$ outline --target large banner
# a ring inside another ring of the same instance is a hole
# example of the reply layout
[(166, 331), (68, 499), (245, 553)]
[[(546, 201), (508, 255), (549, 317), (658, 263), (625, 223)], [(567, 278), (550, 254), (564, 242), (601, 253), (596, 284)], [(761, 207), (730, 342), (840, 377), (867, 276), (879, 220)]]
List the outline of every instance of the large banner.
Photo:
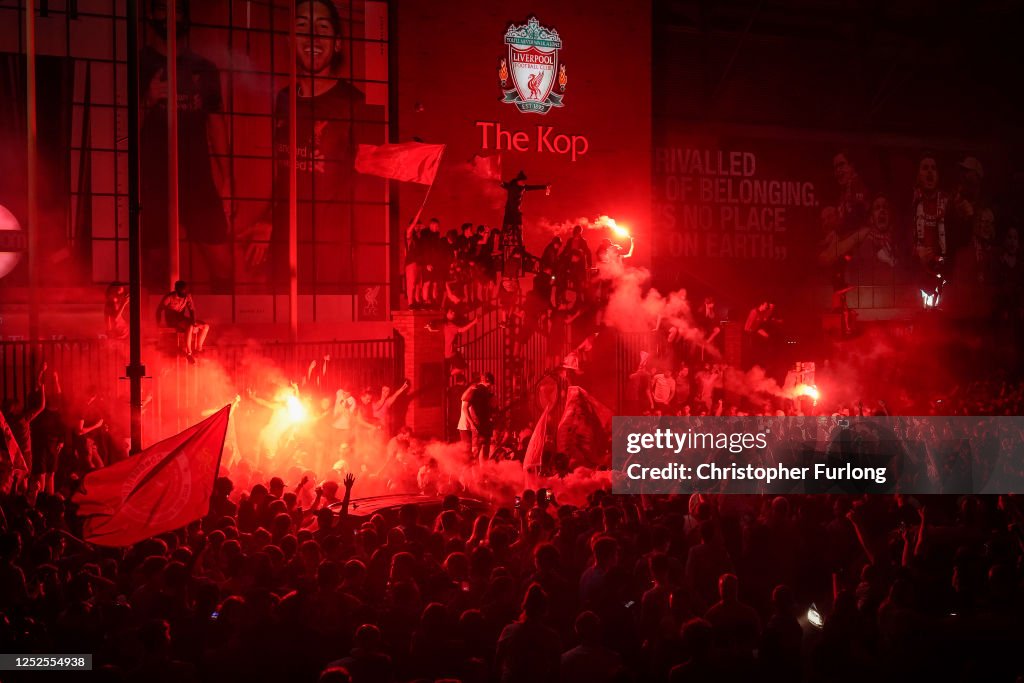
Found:
[[(166, 2), (140, 1), (139, 93), (143, 270), (148, 290), (160, 294), (171, 288), (170, 248), (174, 204), (169, 200), (168, 105), (177, 113), (178, 274), (202, 297), (203, 316), (224, 323), (268, 324), (288, 321), (290, 193), (290, 169), (296, 170), (297, 227), (300, 321), (332, 324), (388, 319), (390, 199), (386, 180), (354, 171), (356, 146), (387, 144), (390, 99), (389, 4), (383, 0), (317, 0), (294, 3), (177, 2), (177, 16), (167, 17)], [(95, 289), (128, 279), (128, 148), (125, 16), (112, 11), (109, 6), (69, 22), (64, 13), (39, 14), (36, 28), (39, 192), (40, 285)], [(0, 21), (12, 30), (0, 33), (0, 166), (5, 178), (0, 194), (0, 285), (27, 285), (24, 232), (27, 228), (24, 55), (24, 20), (15, 7), (0, 9)], [(175, 35), (176, 93), (170, 90), (168, 27)], [(294, 91), (297, 101), (295, 160), (292, 155), (290, 96)]]
[[(403, 228), (419, 214), (421, 223), (438, 217), (442, 233), (466, 223), (495, 229), (521, 218), (526, 248), (538, 256), (552, 236), (607, 215), (636, 235), (635, 262), (650, 262), (650, 3), (604, 3), (597, 10), (592, 3), (543, 1), (529, 4), (453, 0), (442, 5), (426, 0), (413, 0), (398, 4), (398, 121), (401, 141), (415, 140), (448, 145), (435, 184), (428, 197), (422, 187), (402, 187), (399, 217)], [(595, 230), (584, 233), (594, 249), (607, 230)], [(526, 191), (521, 193), (509, 183), (522, 172)]]
[(921, 289), (940, 272), (950, 281), (973, 234), (975, 220), (991, 202), (992, 175), (978, 177), (977, 168), (998, 166), (991, 155), (967, 145), (946, 144), (937, 149), (920, 141), (845, 138), (841, 136), (783, 129), (702, 126), (664, 122), (657, 127), (653, 166), (656, 281), (665, 289), (685, 288), (695, 296), (715, 295), (721, 307), (732, 308), (731, 318), (742, 321), (748, 309), (766, 298), (776, 300), (784, 317), (823, 313), (835, 307), (835, 293), (846, 290), (847, 305), (883, 317), (922, 305)]
[[(356, 145), (386, 143), (388, 84), (386, 4), (377, 1), (298, 2), (293, 16), (287, 11), (228, 13), (217, 3), (192, 3), (192, 16), (179, 18), (178, 74), (179, 199), (182, 275), (206, 284), (215, 292), (255, 295), (289, 291), (289, 173), (292, 166), (290, 96), (296, 90), (297, 269), (300, 294), (319, 297), (312, 310), (317, 320), (382, 319), (385, 314), (381, 292), (387, 285), (388, 214), (385, 181), (354, 171)], [(167, 19), (151, 12), (147, 19), (146, 42), (141, 55), (143, 195), (143, 242), (151, 288), (159, 288), (166, 279), (167, 211), (167, 64), (162, 36)], [(287, 35), (294, 22), (298, 42), (292, 47)], [(293, 85), (289, 76), (290, 62), (296, 62), (297, 80)], [(355, 298), (356, 311), (338, 311)], [(258, 31), (230, 33), (244, 27)]]

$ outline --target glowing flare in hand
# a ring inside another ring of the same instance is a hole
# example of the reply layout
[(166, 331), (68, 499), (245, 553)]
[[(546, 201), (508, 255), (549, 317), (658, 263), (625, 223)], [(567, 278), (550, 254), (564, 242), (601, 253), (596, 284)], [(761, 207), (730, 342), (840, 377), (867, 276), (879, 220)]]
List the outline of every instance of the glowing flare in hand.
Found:
[(617, 236), (622, 238), (630, 236), (629, 230), (625, 226), (621, 226), (612, 218), (607, 218), (607, 225)]
[(294, 395), (290, 395), (285, 399), (288, 418), (293, 423), (297, 423), (305, 421), (307, 417), (307, 410), (299, 398)]

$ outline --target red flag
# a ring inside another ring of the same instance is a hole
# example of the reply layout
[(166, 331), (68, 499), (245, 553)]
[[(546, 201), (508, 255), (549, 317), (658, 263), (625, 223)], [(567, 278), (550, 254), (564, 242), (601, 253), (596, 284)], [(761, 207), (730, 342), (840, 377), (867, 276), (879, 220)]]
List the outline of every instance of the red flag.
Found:
[(230, 413), (230, 404), (209, 418), (123, 461), (87, 474), (81, 491), (74, 496), (79, 515), (84, 518), (84, 536), (87, 541), (103, 546), (127, 546), (158, 534), (180, 528), (207, 514), (224, 444)]
[(23, 454), (12, 431), (2, 413), (0, 413), (0, 460), (9, 463), (15, 472), (20, 471), (27, 473), (27, 465), (24, 459)]
[(611, 452), (608, 447), (612, 413), (608, 408), (592, 397), (581, 387), (573, 385), (568, 388), (564, 412), (557, 427), (556, 439), (558, 452), (567, 453), (572, 467), (580, 465), (595, 466), (606, 464), (607, 454)]
[(360, 173), (428, 185), (432, 184), (436, 176), (445, 145), (410, 142), (409, 143), (376, 145), (358, 145), (355, 168)]
[(546, 442), (549, 423), (549, 416), (555, 404), (550, 403), (544, 407), (531, 435), (524, 455), (523, 468), (527, 476), (539, 474), (542, 464), (542, 458)]

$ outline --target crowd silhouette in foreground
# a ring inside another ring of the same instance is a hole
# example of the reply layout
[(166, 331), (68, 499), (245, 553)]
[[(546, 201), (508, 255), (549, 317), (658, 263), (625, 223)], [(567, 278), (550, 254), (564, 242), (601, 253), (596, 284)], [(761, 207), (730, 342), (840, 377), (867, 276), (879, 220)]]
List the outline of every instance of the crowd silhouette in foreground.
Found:
[(756, 681), (931, 680), (1014, 681), (1024, 670), (1017, 648), (1022, 640), (1024, 523), (1018, 497), (798, 496), (614, 496), (598, 490), (581, 506), (558, 504), (546, 490), (529, 491), (484, 514), (471, 514), (455, 495), (444, 499), (441, 513), (425, 517), (415, 504), (363, 518), (348, 504), (360, 484), (351, 477), (319, 487), (311, 509), (303, 509), (293, 487), (278, 478), (237, 493), (228, 479), (219, 478), (208, 517), (185, 528), (121, 549), (98, 548), (80, 540), (79, 522), (62, 495), (13, 493), (7, 476), (0, 541), (0, 646), (6, 652), (93, 653), (97, 680), (197, 681), (256, 680), (388, 682), (393, 681)]

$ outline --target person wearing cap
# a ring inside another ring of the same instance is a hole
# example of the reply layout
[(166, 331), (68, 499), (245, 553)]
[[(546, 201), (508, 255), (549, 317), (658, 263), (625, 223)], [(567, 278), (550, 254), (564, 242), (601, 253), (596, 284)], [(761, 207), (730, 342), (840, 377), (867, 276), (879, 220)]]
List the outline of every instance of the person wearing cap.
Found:
[(321, 507), (329, 507), (330, 505), (339, 501), (337, 494), (339, 489), (339, 485), (336, 481), (328, 480), (314, 490), (316, 497), (310, 509), (315, 510)]

